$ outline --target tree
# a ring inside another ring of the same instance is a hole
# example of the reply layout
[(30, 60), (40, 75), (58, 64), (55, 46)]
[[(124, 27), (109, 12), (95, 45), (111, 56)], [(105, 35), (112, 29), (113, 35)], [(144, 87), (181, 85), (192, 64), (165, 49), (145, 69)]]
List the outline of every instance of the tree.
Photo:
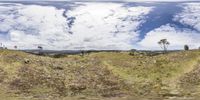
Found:
[(9, 49), (4, 45), (3, 45), (3, 49)]
[(136, 52), (138, 50), (134, 49), (129, 50), (132, 52)]
[(85, 51), (83, 50), (81, 50), (81, 56), (83, 57), (85, 55)]
[(15, 49), (19, 48), (15, 45), (14, 48)]
[(165, 52), (167, 52), (167, 48), (169, 44), (170, 46), (170, 43), (166, 40), (168, 39), (161, 39), (158, 43), (164, 51)]
[(4, 49), (3, 46), (2, 42), (1, 44), (0, 42), (0, 49)]
[(184, 50), (188, 51), (189, 50), (189, 46), (188, 45), (184, 45)]
[(7, 49), (7, 47), (2, 43), (0, 43), (0, 49)]
[(38, 51), (39, 49), (38, 53), (39, 55), (43, 55), (43, 51), (42, 53), (43, 47), (42, 46), (38, 46)]
[(43, 47), (42, 46), (38, 46), (39, 51), (40, 50), (43, 50)]
[(134, 56), (136, 54), (137, 50), (135, 49), (131, 49), (129, 53), (129, 55), (133, 55)]

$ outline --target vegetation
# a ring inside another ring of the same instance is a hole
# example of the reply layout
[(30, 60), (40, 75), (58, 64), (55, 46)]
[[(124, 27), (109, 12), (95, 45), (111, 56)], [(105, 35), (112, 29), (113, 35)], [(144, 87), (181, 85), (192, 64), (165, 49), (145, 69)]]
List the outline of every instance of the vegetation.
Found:
[(161, 39), (158, 43), (164, 51), (165, 54), (167, 51), (167, 46), (171, 44), (166, 40), (168, 39)]
[(185, 51), (189, 50), (189, 46), (188, 45), (184, 45), (184, 50), (187, 50)]
[(199, 76), (200, 62), (200, 51), (187, 51), (171, 52), (166, 54), (148, 55), (144, 53), (135, 54), (130, 56), (130, 52), (104, 52), (92, 53), (82, 56), (78, 55), (58, 56), (55, 57), (41, 56), (34, 55), (18, 51), (4, 50), (0, 50), (0, 97), (5, 100), (45, 100), (43, 99), (52, 100), (78, 100), (83, 99), (88, 100), (92, 99), (103, 100), (144, 100), (141, 98), (153, 98), (161, 100), (163, 99), (167, 100), (173, 97), (175, 100), (183, 98), (191, 98), (194, 100), (200, 96), (199, 92), (200, 80)]

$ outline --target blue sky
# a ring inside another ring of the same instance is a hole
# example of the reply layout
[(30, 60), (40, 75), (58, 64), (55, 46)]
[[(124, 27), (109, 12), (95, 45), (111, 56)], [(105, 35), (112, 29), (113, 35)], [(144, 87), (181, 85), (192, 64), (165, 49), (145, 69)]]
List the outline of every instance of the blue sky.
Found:
[(189, 45), (192, 48), (198, 48), (200, 45), (200, 7), (200, 3), (196, 2), (186, 3), (150, 3), (116, 3), (108, 2), (110, 3), (81, 2), (64, 4), (59, 2), (50, 3), (46, 2), (44, 7), (44, 2), (34, 3), (22, 3), (0, 3), (0, 42), (4, 44), (9, 48), (13, 48), (16, 44), (21, 49), (35, 49), (39, 45), (44, 47), (44, 49), (58, 49), (60, 50), (67, 49), (126, 49), (125, 50), (134, 48), (139, 49), (155, 50), (160, 49), (159, 45), (157, 43), (159, 40), (165, 38), (171, 42), (169, 49), (182, 49), (185, 44)]

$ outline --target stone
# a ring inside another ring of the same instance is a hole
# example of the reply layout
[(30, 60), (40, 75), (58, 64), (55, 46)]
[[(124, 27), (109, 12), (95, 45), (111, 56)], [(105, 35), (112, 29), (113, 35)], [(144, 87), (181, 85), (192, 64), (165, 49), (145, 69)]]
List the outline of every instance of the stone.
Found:
[(30, 62), (30, 60), (28, 59), (24, 59), (24, 63), (27, 64), (31, 63)]

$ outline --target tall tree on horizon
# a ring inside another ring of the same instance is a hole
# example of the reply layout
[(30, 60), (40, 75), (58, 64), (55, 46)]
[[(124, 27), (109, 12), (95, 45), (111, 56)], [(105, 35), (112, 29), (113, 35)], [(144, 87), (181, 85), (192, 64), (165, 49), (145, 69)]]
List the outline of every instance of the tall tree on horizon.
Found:
[(170, 44), (167, 39), (161, 39), (158, 43), (160, 46), (164, 51), (165, 54), (167, 51), (168, 44), (169, 46)]

